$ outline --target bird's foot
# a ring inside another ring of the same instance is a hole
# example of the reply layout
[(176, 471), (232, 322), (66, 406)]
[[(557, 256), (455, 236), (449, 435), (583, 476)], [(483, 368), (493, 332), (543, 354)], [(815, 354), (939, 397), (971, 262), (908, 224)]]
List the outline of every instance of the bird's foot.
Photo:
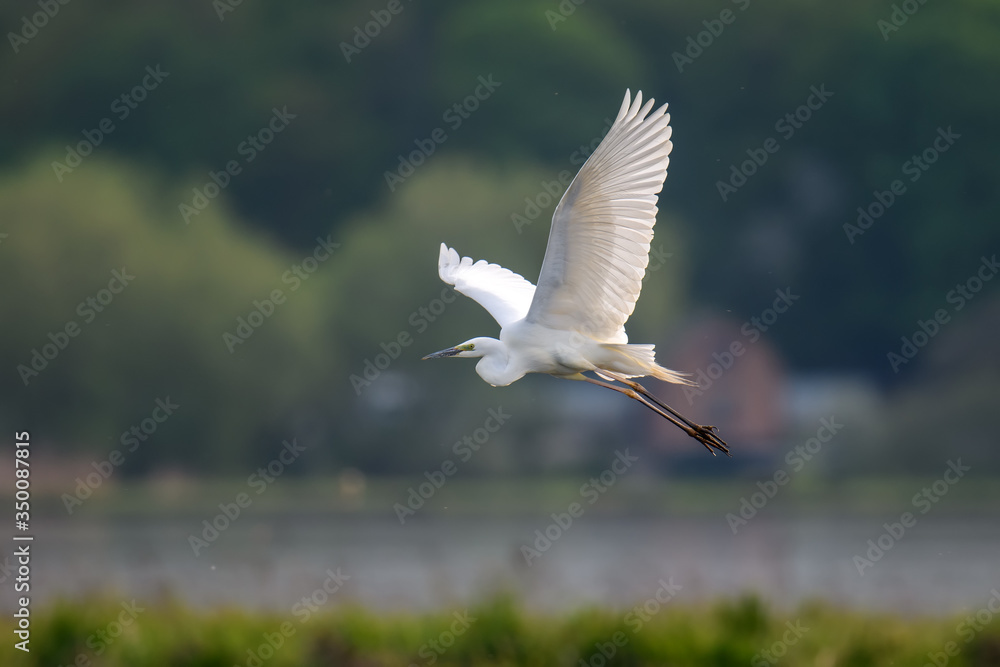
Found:
[(685, 429), (688, 434), (700, 442), (714, 455), (716, 449), (731, 457), (727, 443), (718, 436), (718, 428), (710, 425), (705, 426), (694, 424), (692, 429)]

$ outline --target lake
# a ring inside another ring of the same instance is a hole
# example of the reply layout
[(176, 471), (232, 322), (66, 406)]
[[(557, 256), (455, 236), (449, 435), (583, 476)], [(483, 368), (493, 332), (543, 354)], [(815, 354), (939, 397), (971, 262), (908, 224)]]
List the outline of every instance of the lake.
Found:
[[(334, 594), (318, 596), (326, 604), (358, 603), (377, 610), (418, 610), (467, 606), (497, 591), (511, 591), (530, 608), (561, 611), (588, 604), (627, 606), (653, 596), (663, 579), (681, 587), (677, 600), (690, 603), (754, 591), (773, 604), (789, 607), (811, 597), (854, 608), (935, 614), (980, 608), (1000, 584), (1000, 521), (990, 516), (923, 516), (898, 539), (882, 535), (882, 545), (894, 544), (860, 573), (854, 555), (866, 557), (870, 540), (879, 540), (886, 517), (756, 517), (734, 535), (723, 516), (632, 518), (584, 516), (563, 531), (550, 517), (482, 518), (418, 517), (401, 526), (397, 521), (339, 515), (240, 517), (195, 557), (188, 538), (202, 518), (100, 519), (49, 519), (38, 524), (32, 566), (34, 604), (96, 592), (151, 602), (168, 595), (194, 606), (234, 605), (288, 612), (297, 601), (318, 591), (338, 568), (344, 582)], [(554, 542), (534, 544), (537, 530), (547, 529)], [(537, 548), (528, 564), (521, 547)]]

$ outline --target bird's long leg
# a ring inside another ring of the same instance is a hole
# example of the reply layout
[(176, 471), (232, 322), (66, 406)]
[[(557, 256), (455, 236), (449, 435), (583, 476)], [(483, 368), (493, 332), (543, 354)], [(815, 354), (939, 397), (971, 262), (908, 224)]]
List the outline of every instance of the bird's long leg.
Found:
[(691, 421), (650, 393), (640, 384), (622, 376), (615, 374), (614, 379), (631, 388), (644, 396), (683, 422), (691, 428), (708, 438), (714, 441), (713, 446), (717, 447), (728, 454), (728, 450), (727, 443), (718, 436), (718, 431), (717, 427), (709, 425), (702, 426)]
[(621, 387), (580, 374), (572, 378), (583, 380), (595, 385), (616, 391), (636, 400), (662, 417), (666, 419), (703, 444), (715, 456), (713, 448), (718, 449), (729, 455), (729, 451), (724, 442), (711, 432), (695, 425), (689, 425), (674, 416), (661, 408), (658, 400), (654, 403), (650, 402), (644, 398), (643, 394), (630, 387)]
[[(599, 374), (606, 378), (619, 382), (631, 388), (653, 402), (662, 409), (670, 413), (704, 438), (710, 441), (711, 445), (729, 454), (727, 443), (718, 436), (718, 429), (714, 426), (704, 426), (694, 423), (650, 393), (640, 384), (621, 374), (602, 369)], [(705, 444), (701, 437), (693, 436), (701, 441)]]
[(689, 419), (653, 395), (644, 386), (623, 376), (614, 375), (615, 380), (635, 390), (689, 426), (694, 429), (705, 429), (716, 433), (720, 430), (714, 426), (700, 426)]
[[(637, 392), (631, 389), (600, 381), (581, 374), (573, 379), (579, 379), (601, 387), (607, 388), (623, 394), (639, 402), (659, 415), (672, 423), (694, 437), (693, 429), (678, 420), (655, 405), (647, 401)], [(708, 451), (712, 451), (710, 447)]]

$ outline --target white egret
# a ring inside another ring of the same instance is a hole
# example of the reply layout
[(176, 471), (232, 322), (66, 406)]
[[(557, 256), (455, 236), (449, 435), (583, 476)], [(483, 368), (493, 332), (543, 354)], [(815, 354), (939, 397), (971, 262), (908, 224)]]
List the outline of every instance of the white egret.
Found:
[[(655, 397), (631, 378), (650, 376), (665, 382), (693, 385), (684, 375), (656, 364), (653, 344), (629, 344), (624, 325), (633, 311), (642, 286), (657, 210), (657, 197), (665, 180), (672, 145), (667, 104), (652, 113), (653, 99), (643, 104), (640, 90), (632, 103), (628, 90), (613, 126), (570, 184), (555, 210), (537, 288), (518, 274), (484, 260), (476, 262), (441, 243), (438, 272), (443, 281), (482, 305), (501, 326), (500, 338), (478, 337), (423, 358), (453, 357), (480, 358), (476, 372), (492, 386), (507, 386), (528, 373), (544, 373), (567, 379), (584, 381), (623, 393), (675, 424), (715, 454), (715, 449), (730, 453), (715, 427), (697, 425)], [(587, 376), (591, 371), (601, 380)]]

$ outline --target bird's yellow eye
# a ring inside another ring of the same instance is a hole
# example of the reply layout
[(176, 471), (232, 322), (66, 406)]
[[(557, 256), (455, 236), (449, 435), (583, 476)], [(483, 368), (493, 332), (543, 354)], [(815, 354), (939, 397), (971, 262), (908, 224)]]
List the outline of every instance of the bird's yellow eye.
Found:
[(475, 349), (475, 345), (472, 343), (468, 343), (457, 346), (457, 349), (459, 349), (463, 351), (472, 351)]

